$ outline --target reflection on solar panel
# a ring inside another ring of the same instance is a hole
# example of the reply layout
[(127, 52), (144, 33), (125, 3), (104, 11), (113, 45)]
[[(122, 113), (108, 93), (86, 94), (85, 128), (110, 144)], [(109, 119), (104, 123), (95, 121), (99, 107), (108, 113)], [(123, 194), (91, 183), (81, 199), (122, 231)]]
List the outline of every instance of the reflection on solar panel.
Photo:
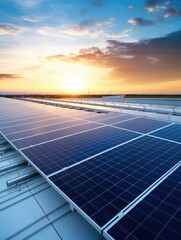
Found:
[(181, 174), (181, 166), (165, 180), (134, 208), (116, 223), (113, 227), (108, 230), (108, 234), (107, 238), (119, 240), (131, 240), (136, 239), (143, 240), (147, 239), (172, 240), (177, 240), (181, 239), (181, 185), (179, 181)]
[(76, 114), (75, 116), (81, 119), (88, 119), (93, 116), (97, 116), (99, 114), (94, 112), (90, 112), (86, 111), (88, 112), (83, 112), (79, 114)]
[(46, 126), (32, 129), (19, 132), (6, 135), (7, 138), (12, 141), (13, 140), (21, 138), (23, 138), (38, 134), (40, 134), (51, 131), (63, 128), (74, 126), (76, 125), (85, 123), (85, 121), (81, 120), (73, 120), (71, 121), (66, 122), (50, 125)]
[(37, 146), (22, 150), (22, 151), (43, 173), (47, 175), (59, 170), (70, 165), (78, 162), (91, 156), (99, 153), (112, 147), (122, 143), (139, 136), (138, 134), (119, 129), (113, 128), (107, 126), (93, 130), (58, 140)]
[(105, 119), (97, 122), (105, 124), (110, 124), (110, 125), (115, 123), (124, 121), (130, 119), (136, 118), (137, 117), (133, 115), (128, 115), (128, 114), (120, 116), (107, 119)]
[[(28, 123), (26, 122), (31, 123), (39, 121), (46, 119), (49, 119), (50, 118), (50, 114), (49, 116), (43, 116), (39, 117), (41, 116), (32, 117), (27, 119), (25, 118), (24, 120), (24, 117), (22, 121), (22, 119), (20, 120), (9, 122), (4, 123), (0, 124), (0, 129), (8, 128), (12, 126), (16, 126), (25, 124)], [(61, 116), (55, 115), (51, 115), (51, 118), (57, 118)]]
[(170, 126), (165, 129), (159, 130), (153, 133), (152, 134), (152, 135), (163, 138), (170, 140), (176, 141), (180, 143), (181, 143), (181, 126), (180, 124), (177, 124)]
[(83, 131), (95, 128), (100, 126), (102, 126), (95, 123), (86, 123), (78, 126), (74, 126), (67, 128), (58, 130), (51, 132), (46, 133), (30, 137), (18, 140), (12, 141), (13, 145), (19, 149), (25, 148), (30, 146), (33, 145), (39, 144), (44, 142), (60, 138)]
[(108, 222), (126, 206), (152, 184), (176, 164), (181, 160), (181, 149), (179, 145), (174, 143), (146, 136), (133, 141), (105, 153), (75, 166), (50, 177), (50, 180), (70, 199), (100, 227), (102, 227)]
[(90, 121), (98, 121), (101, 120), (99, 121), (106, 119), (118, 116), (123, 115), (125, 114), (117, 113), (109, 113), (107, 114), (103, 114), (93, 117), (89, 118)]
[[(33, 112), (35, 113), (30, 113), (28, 112), (27, 114), (20, 112), (21, 113), (16, 113), (16, 115), (11, 116), (7, 117), (7, 116), (3, 118), (1, 115), (1, 123), (6, 123), (10, 122), (8, 123), (15, 121), (21, 120), (24, 119), (22, 120), (28, 119), (34, 117), (32, 118), (37, 118), (35, 117), (39, 118), (40, 117), (40, 113), (37, 113)], [(51, 114), (45, 113), (41, 113), (41, 117), (44, 116), (50, 115)]]
[(57, 118), (52, 118), (47, 120), (39, 121), (32, 123), (23, 124), (23, 125), (9, 127), (1, 130), (3, 134), (5, 134), (19, 132), (30, 129), (37, 128), (39, 127), (48, 125), (53, 124), (69, 121), (73, 120), (71, 119), (73, 118), (65, 117), (61, 117)]
[(151, 119), (143, 118), (139, 118), (135, 119), (119, 123), (115, 124), (114, 125), (114, 126), (131, 130), (142, 133), (147, 133), (151, 131), (153, 131), (162, 127), (169, 125), (170, 123), (162, 121), (155, 120)]

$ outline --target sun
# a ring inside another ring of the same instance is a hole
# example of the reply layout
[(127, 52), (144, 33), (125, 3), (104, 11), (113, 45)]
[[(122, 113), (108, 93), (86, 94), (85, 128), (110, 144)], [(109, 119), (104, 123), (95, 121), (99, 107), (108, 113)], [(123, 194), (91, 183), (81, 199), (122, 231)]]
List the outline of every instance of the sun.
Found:
[(72, 78), (68, 78), (65, 82), (65, 87), (66, 91), (73, 93), (77, 93), (81, 92), (84, 88), (84, 84), (81, 78), (77, 78), (71, 77)]

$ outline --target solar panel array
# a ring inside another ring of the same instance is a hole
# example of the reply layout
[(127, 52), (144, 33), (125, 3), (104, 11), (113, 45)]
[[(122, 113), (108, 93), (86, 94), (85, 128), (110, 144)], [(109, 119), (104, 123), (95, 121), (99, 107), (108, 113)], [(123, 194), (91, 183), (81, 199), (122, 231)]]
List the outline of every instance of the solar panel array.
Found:
[(181, 185), (179, 181), (181, 174), (181, 167), (174, 172), (164, 181), (156, 188), (136, 206), (128, 213), (123, 217), (116, 222), (107, 232), (107, 238), (112, 239), (128, 240), (139, 239), (155, 239), (166, 240), (181, 239), (181, 206), (180, 202), (181, 190)]
[(181, 147), (173, 143), (146, 136), (121, 146), (91, 159), (91, 161), (86, 161), (66, 170), (52, 176), (50, 179), (57, 187), (83, 211), (101, 228), (106, 224), (125, 207), (171, 168), (180, 161), (181, 153)]
[[(135, 115), (120, 113), (99, 113), (51, 106), (31, 102), (0, 98), (0, 130), (4, 137), (50, 182), (53, 187), (99, 231), (104, 233), (106, 239), (165, 239), (161, 233), (164, 227), (164, 234), (171, 233), (178, 237), (180, 224), (178, 220), (180, 199), (178, 199), (178, 181), (180, 176), (177, 169), (181, 162), (181, 125), (159, 120), (140, 117)], [(170, 217), (172, 225), (159, 220), (151, 213), (158, 210)], [(157, 228), (151, 225), (152, 220), (158, 220)], [(171, 206), (168, 211), (160, 207), (165, 204)], [(123, 218), (120, 217), (126, 209), (130, 209)], [(159, 209), (154, 203), (160, 201)], [(146, 213), (150, 210), (146, 216), (140, 212)], [(141, 214), (136, 217), (135, 212)], [(140, 231), (144, 232), (141, 238)], [(163, 175), (165, 179), (162, 183)], [(171, 192), (171, 188), (176, 189)], [(175, 207), (175, 211), (170, 211)], [(174, 222), (177, 227), (173, 227)], [(153, 234), (148, 235), (149, 231)]]

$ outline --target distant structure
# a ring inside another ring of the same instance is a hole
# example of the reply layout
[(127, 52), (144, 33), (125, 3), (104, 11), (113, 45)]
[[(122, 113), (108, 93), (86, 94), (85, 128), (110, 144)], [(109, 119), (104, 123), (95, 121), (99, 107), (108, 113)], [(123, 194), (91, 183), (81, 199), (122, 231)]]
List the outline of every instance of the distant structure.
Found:
[(118, 95), (114, 96), (116, 95), (112, 96), (104, 96), (101, 98), (106, 99), (122, 99), (126, 96), (122, 94), (123, 95)]

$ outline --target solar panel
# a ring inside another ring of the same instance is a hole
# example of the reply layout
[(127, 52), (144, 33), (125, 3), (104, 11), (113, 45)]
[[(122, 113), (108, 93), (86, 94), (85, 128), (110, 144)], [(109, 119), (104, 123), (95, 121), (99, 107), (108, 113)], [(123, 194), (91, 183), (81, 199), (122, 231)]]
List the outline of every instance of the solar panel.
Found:
[(20, 138), (31, 137), (29, 136), (45, 133), (50, 131), (57, 130), (63, 128), (74, 126), (76, 125), (85, 123), (85, 121), (81, 120), (74, 120), (72, 119), (71, 121), (60, 123), (55, 124), (42, 127), (30, 129), (31, 130), (26, 130), (19, 132), (6, 135), (6, 136), (10, 141), (15, 140)]
[(152, 134), (152, 135), (163, 138), (170, 140), (176, 141), (180, 143), (181, 143), (181, 125), (179, 124), (175, 124), (171, 126), (170, 126), (165, 129), (162, 129), (157, 131), (153, 133)]
[(139, 136), (138, 134), (126, 131), (126, 130), (117, 129), (106, 126), (104, 127), (89, 131), (69, 137), (43, 144), (37, 146), (22, 150), (22, 153), (28, 158), (46, 175), (50, 174), (63, 168), (92, 156), (110, 148), (117, 145)]
[(76, 118), (85, 119), (89, 119), (90, 117), (99, 115), (101, 115), (95, 112), (91, 112), (87, 111), (86, 113), (86, 111), (82, 111), (82, 113), (75, 115), (74, 116), (78, 117)]
[(57, 115), (51, 115), (51, 114), (48, 116), (43, 116), (39, 117), (41, 116), (32, 117), (28, 119), (26, 119), (10, 122), (0, 124), (0, 129), (3, 129), (16, 126), (23, 125), (27, 123), (27, 122), (30, 123), (41, 121), (43, 120), (53, 118), (51, 119), (55, 118), (59, 118), (61, 116)]
[(73, 201), (75, 208), (87, 215), (93, 222), (97, 226), (101, 228), (106, 224), (125, 207), (171, 168), (181, 160), (181, 150), (180, 145), (151, 137), (145, 136), (116, 148), (75, 166), (54, 175), (49, 178), (67, 199)]
[(120, 122), (131, 119), (136, 118), (136, 116), (132, 115), (131, 115), (125, 114), (127, 115), (123, 115), (107, 119), (97, 121), (100, 123), (110, 125), (115, 123)]
[(30, 111), (28, 114), (21, 114), (23, 113), (19, 114), (17, 112), (15, 116), (14, 114), (13, 116), (9, 118), (5, 117), (4, 120), (1, 116), (1, 119), (0, 128), (7, 127), (5, 126), (10, 126), (11, 124), (16, 125), (14, 124), (18, 125), (20, 121), (20, 123), (26, 119), (28, 120), (26, 121), (33, 119), (43, 119), (44, 117), (48, 117), (49, 115), (49, 118), (51, 114), (50, 113), (46, 113), (42, 114), (42, 112), (40, 117), (40, 113), (33, 113), (33, 115)]
[(106, 119), (111, 118), (116, 116), (125, 115), (121, 113), (106, 113), (108, 114), (103, 114), (89, 118), (90, 121), (97, 121)]
[(46, 133), (40, 134), (35, 136), (29, 137), (23, 139), (12, 141), (13, 145), (19, 149), (26, 148), (30, 146), (39, 144), (44, 142), (53, 140), (59, 138), (60, 138), (83, 131), (91, 129), (98, 127), (102, 126), (101, 125), (94, 123), (87, 123), (80, 125), (58, 130)]
[[(9, 117), (5, 116), (4, 119), (1, 114), (1, 124), (4, 123), (14, 122), (15, 121), (27, 119), (34, 117), (37, 118), (35, 117), (40, 117), (40, 113), (36, 113), (34, 112), (33, 114), (29, 112), (28, 113), (24, 113), (20, 112), (19, 114), (17, 111), (16, 115), (10, 116)], [(41, 117), (44, 116), (50, 115), (50, 113), (41, 113)]]
[(143, 118), (137, 118), (132, 120), (131, 120), (115, 124), (114, 125), (114, 126), (122, 128), (127, 129), (138, 132), (143, 133), (147, 133), (151, 131), (153, 131), (162, 127), (169, 125), (170, 123), (162, 121), (155, 120), (151, 119)]
[(124, 240), (131, 240), (135, 239), (143, 240), (147, 239), (172, 240), (177, 240), (181, 239), (181, 185), (179, 181), (181, 174), (181, 167), (176, 170), (144, 199), (114, 225), (108, 230), (108, 234), (106, 234), (107, 239)]
[(2, 133), (4, 134), (8, 134), (12, 133), (19, 132), (30, 129), (37, 128), (39, 127), (48, 125), (53, 124), (64, 122), (70, 121), (73, 119), (69, 117), (56, 117), (58, 118), (53, 119), (55, 118), (50, 118), (47, 120), (38, 121), (33, 123), (29, 123), (17, 126), (8, 127), (1, 130)]

